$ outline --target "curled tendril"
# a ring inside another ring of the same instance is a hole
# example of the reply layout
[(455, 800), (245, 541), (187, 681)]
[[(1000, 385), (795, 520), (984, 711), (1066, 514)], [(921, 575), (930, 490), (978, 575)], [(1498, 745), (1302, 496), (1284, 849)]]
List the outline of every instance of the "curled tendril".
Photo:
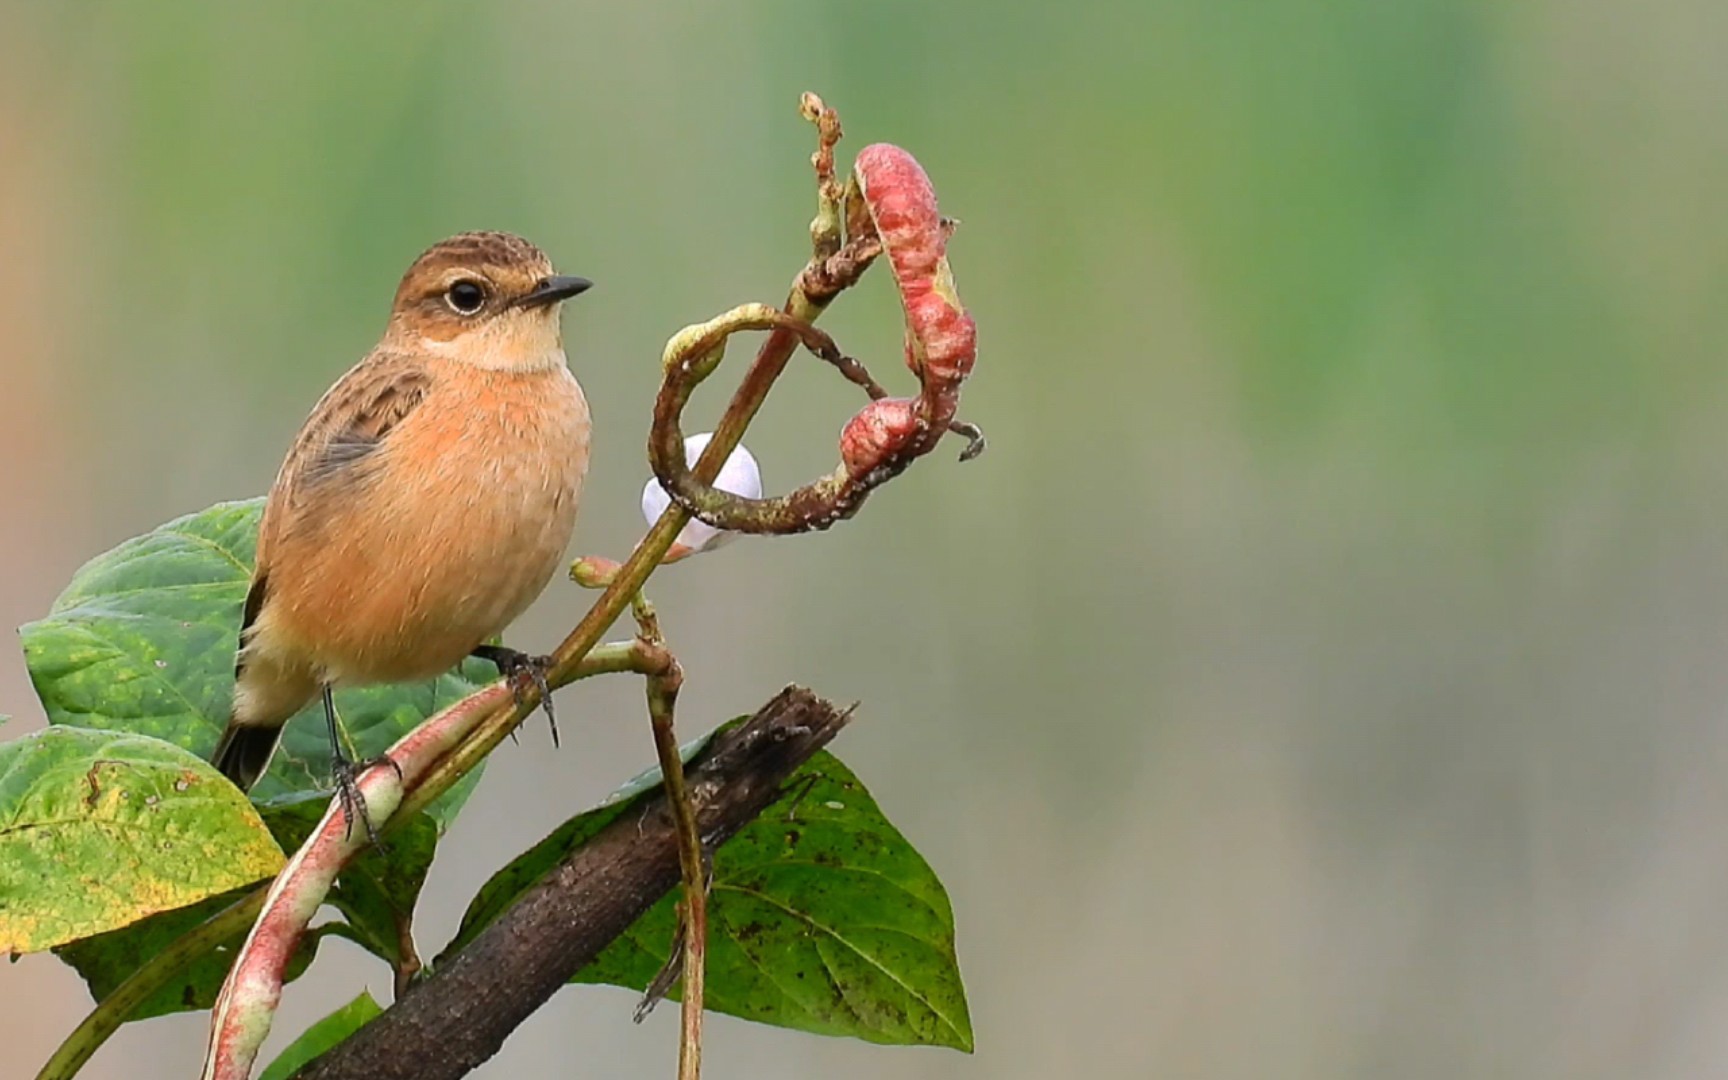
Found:
[[(854, 514), (871, 490), (905, 469), (918, 453), (895, 454), (861, 472), (844, 462), (833, 472), (782, 496), (756, 498), (732, 494), (699, 481), (687, 464), (681, 415), (694, 389), (718, 368), (729, 338), (738, 332), (784, 330), (795, 335), (807, 351), (822, 359), (877, 400), (865, 410), (892, 402), (861, 363), (843, 353), (830, 335), (775, 308), (760, 303), (742, 305), (705, 322), (689, 326), (669, 340), (664, 357), (664, 378), (656, 401), (649, 449), (650, 463), (656, 477), (672, 499), (699, 520), (717, 529), (754, 534), (787, 534), (824, 529)], [(961, 424), (955, 428), (970, 436), (977, 429)]]
[[(873, 144), (860, 152), (852, 178), (843, 186), (834, 177), (832, 150), (839, 136), (838, 119), (812, 94), (801, 103), (804, 116), (817, 124), (821, 138), (813, 162), (818, 178), (821, 210), (811, 229), (816, 253), (800, 282), (825, 296), (831, 277), (853, 281), (878, 255), (887, 254), (905, 313), (905, 360), (921, 385), (916, 398), (892, 398), (858, 361), (843, 354), (831, 337), (804, 321), (763, 304), (744, 305), (680, 332), (668, 342), (649, 449), (653, 472), (672, 500), (706, 525), (733, 532), (779, 534), (824, 529), (856, 512), (871, 490), (902, 472), (913, 460), (931, 451), (943, 433), (953, 431), (969, 438), (960, 460), (974, 459), (986, 446), (980, 429), (956, 419), (961, 387), (976, 361), (975, 324), (960, 303), (945, 251), (955, 223), (940, 215), (930, 179), (910, 153), (889, 144)], [(729, 336), (744, 330), (785, 330), (873, 399), (841, 431), (839, 469), (785, 495), (761, 499), (734, 495), (697, 480), (686, 462), (681, 417), (692, 391), (721, 363)]]

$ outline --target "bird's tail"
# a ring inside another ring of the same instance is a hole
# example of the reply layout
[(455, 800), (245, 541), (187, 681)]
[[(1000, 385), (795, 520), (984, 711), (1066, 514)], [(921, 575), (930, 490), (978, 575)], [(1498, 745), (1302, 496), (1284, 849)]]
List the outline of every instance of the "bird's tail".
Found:
[(282, 726), (242, 726), (231, 722), (224, 732), (212, 757), (212, 762), (219, 772), (231, 780), (243, 791), (249, 790), (266, 769), (280, 738)]

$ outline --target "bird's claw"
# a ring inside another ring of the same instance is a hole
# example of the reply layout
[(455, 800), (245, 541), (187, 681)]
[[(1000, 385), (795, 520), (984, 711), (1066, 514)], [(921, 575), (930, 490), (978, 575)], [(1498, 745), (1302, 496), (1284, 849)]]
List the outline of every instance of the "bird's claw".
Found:
[(472, 654), (495, 664), (501, 675), (510, 682), (512, 691), (518, 706), (524, 705), (530, 686), (538, 691), (542, 710), (546, 713), (554, 748), (560, 746), (551, 689), (546, 675), (553, 663), (553, 657), (532, 655), (501, 646), (480, 646)]
[(383, 850), (380, 836), (367, 810), (365, 801), (357, 780), (375, 765), (387, 765), (396, 772), (399, 780), (403, 775), (400, 765), (387, 755), (356, 763), (340, 753), (332, 761), (332, 775), (336, 795), (342, 807), (345, 820), (344, 839), (351, 838), (353, 825), (356, 819), (360, 821), (372, 846)]

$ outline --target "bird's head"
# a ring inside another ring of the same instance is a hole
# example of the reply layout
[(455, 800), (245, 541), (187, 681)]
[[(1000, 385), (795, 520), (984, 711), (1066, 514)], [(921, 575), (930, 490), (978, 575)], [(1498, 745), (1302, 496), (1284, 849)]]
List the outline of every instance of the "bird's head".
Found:
[(587, 279), (556, 274), (546, 254), (522, 237), (500, 232), (470, 232), (441, 241), (418, 257), (403, 276), (395, 297), (387, 340), (397, 348), (436, 355), (499, 370), (533, 370), (564, 363), (558, 313), (561, 302), (590, 288)]

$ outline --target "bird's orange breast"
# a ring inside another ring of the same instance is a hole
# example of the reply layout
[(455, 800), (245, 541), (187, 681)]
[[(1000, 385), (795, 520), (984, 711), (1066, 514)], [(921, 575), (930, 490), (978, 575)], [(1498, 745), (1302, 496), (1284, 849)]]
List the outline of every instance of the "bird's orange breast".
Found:
[(424, 401), (390, 432), (348, 485), (311, 485), (298, 494), (269, 550), (269, 597), (257, 638), (301, 655), (320, 676), (340, 684), (428, 679), (458, 663), (475, 645), (500, 632), (539, 595), (558, 567), (570, 537), (588, 461), (590, 418), (580, 386), (564, 365), (536, 371), (489, 371), (450, 361), (431, 360), (435, 380)]

